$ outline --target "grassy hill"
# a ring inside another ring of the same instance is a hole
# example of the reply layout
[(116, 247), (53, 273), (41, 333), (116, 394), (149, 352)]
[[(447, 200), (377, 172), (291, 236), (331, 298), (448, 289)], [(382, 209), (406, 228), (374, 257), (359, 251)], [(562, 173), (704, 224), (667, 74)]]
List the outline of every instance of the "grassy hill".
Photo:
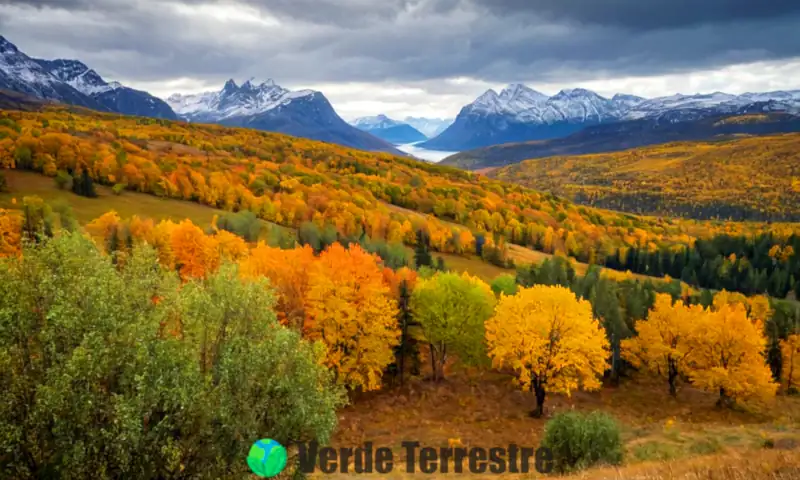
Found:
[(583, 204), (642, 214), (672, 215), (706, 219), (715, 218), (741, 220), (800, 220), (800, 133), (773, 136), (740, 138), (709, 142), (683, 142), (629, 150), (621, 152), (578, 156), (558, 156), (531, 160), (490, 171), (489, 176), (561, 195)]

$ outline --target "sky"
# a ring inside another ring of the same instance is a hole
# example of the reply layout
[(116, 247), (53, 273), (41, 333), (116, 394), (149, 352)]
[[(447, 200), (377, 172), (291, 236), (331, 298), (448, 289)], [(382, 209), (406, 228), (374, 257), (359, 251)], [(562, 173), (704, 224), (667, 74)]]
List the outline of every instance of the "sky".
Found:
[(219, 90), (227, 79), (270, 78), (289, 89), (309, 88), (322, 91), (345, 120), (367, 115), (450, 117), (489, 88), (500, 89), (508, 83), (522, 83), (550, 95), (564, 88), (588, 88), (607, 96), (622, 92), (648, 97), (685, 93), (768, 91), (782, 89), (800, 89), (800, 0), (235, 0), (0, 0), (0, 33), (26, 53), (39, 58), (78, 58), (109, 80), (115, 80), (164, 98), (172, 94)]

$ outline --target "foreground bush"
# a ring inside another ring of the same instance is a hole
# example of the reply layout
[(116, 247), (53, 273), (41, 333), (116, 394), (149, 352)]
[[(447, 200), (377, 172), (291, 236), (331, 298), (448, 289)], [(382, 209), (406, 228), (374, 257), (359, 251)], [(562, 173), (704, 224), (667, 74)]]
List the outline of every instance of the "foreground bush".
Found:
[(326, 369), (320, 366), (321, 352), (278, 323), (272, 308), (274, 296), (265, 281), (242, 281), (234, 267), (226, 266), (206, 280), (181, 284), (176, 274), (160, 270), (154, 251), (145, 246), (115, 265), (89, 241), (78, 235), (65, 235), (24, 251), (22, 258), (0, 259), (0, 392), (0, 478), (243, 478), (249, 470), (244, 460), (252, 442), (268, 436), (286, 445), (314, 439), (327, 441), (335, 425), (335, 410), (342, 398)]
[(601, 412), (595, 412), (587, 414), (576, 412), (563, 412), (555, 415), (545, 426), (545, 435), (542, 445), (552, 450), (555, 469), (560, 473), (588, 468), (597, 464), (618, 465), (622, 460), (622, 443), (619, 424), (610, 416)]

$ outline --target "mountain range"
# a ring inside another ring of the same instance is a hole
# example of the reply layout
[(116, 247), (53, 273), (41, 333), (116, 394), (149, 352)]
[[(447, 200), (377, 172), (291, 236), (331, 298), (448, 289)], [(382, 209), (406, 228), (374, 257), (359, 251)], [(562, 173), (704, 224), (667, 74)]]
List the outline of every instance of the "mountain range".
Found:
[(278, 85), (271, 79), (261, 81), (252, 78), (239, 85), (233, 80), (228, 80), (220, 91), (188, 95), (175, 94), (167, 98), (167, 102), (180, 117), (190, 122), (216, 123), (276, 132), (338, 144), (364, 150), (403, 154), (388, 142), (349, 125), (337, 114), (328, 100), (321, 92), (310, 90), (291, 91)]
[(31, 58), (21, 51), (12, 43), (0, 35), (0, 88), (14, 91), (35, 97), (90, 108), (95, 110), (170, 119), (177, 119), (176, 115), (165, 102), (147, 93), (124, 86), (116, 82), (107, 83), (101, 76), (84, 64), (75, 60), (44, 60)]
[(547, 140), (566, 137), (589, 127), (629, 121), (658, 119), (662, 123), (691, 122), (714, 116), (752, 110), (759, 107), (765, 111), (800, 112), (800, 91), (783, 91), (734, 95), (718, 92), (710, 94), (678, 95), (649, 99), (627, 94), (618, 94), (609, 99), (587, 89), (565, 89), (551, 97), (521, 84), (510, 84), (499, 93), (490, 89), (471, 103), (463, 107), (453, 124), (436, 137), (418, 146), (435, 150), (460, 151), (508, 143)]
[(398, 145), (414, 143), (424, 141), (428, 139), (426, 135), (407, 123), (388, 118), (386, 115), (381, 114), (376, 116), (359, 118), (350, 123), (355, 127), (372, 134), (393, 144)]
[[(276, 85), (272, 80), (260, 82), (251, 79), (240, 86), (230, 79), (219, 92), (210, 92), (197, 95), (174, 95), (164, 101), (148, 93), (125, 86), (117, 82), (107, 82), (95, 71), (80, 61), (63, 59), (45, 60), (30, 57), (0, 35), (0, 89), (18, 93), (37, 99), (69, 104), (101, 111), (174, 120), (215, 123), (272, 131), (339, 144), (364, 150), (382, 151), (404, 155), (389, 143), (351, 126), (339, 117), (322, 93), (309, 90), (293, 92)], [(6, 104), (22, 104), (26, 101), (6, 95)]]
[(800, 116), (780, 111), (768, 111), (776, 105), (769, 102), (755, 104), (734, 114), (719, 114), (689, 121), (675, 121), (673, 116), (652, 117), (591, 126), (565, 137), (537, 141), (508, 143), (464, 151), (444, 158), (440, 164), (475, 170), (505, 166), (526, 160), (558, 156), (572, 156), (620, 151), (652, 145), (683, 141), (725, 140), (744, 135), (767, 135), (796, 132), (800, 132)]

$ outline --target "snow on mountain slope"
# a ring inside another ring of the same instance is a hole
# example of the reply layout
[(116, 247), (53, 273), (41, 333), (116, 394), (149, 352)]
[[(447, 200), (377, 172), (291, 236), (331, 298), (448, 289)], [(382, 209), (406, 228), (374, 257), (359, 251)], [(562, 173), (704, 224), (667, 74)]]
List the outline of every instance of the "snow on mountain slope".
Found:
[(435, 137), (445, 130), (456, 120), (452, 118), (447, 119), (435, 118), (413, 117), (409, 116), (402, 120), (422, 133), (429, 138)]
[(106, 83), (95, 71), (79, 61), (59, 59), (55, 60), (48, 60), (36, 59), (36, 62), (40, 65), (52, 75), (81, 92), (90, 96), (123, 87), (117, 82)]
[(0, 88), (11, 90), (38, 98), (52, 100), (102, 110), (107, 110), (95, 100), (54, 76), (46, 68), (42, 67), (39, 63), (22, 52), (12, 43), (0, 35)]
[(360, 130), (367, 132), (392, 144), (399, 145), (414, 143), (427, 140), (426, 136), (412, 126), (406, 123), (391, 119), (385, 115), (382, 114), (375, 116), (359, 118), (350, 123)]
[(721, 92), (706, 94), (684, 95), (680, 94), (664, 97), (649, 99), (626, 94), (618, 94), (609, 99), (587, 89), (566, 89), (550, 97), (520, 84), (511, 84), (498, 93), (493, 90), (488, 90), (471, 103), (463, 107), (454, 123), (438, 136), (419, 146), (430, 149), (459, 151), (504, 143), (540, 140), (563, 137), (588, 126), (622, 121), (655, 118), (671, 123), (696, 120), (713, 115), (750, 111), (785, 111), (789, 113), (800, 113), (800, 90), (733, 95)]
[(366, 130), (380, 128), (387, 128), (401, 125), (405, 123), (388, 118), (386, 115), (380, 114), (376, 116), (359, 117), (350, 123), (354, 126)]
[(339, 117), (329, 102), (321, 92), (306, 90), (291, 91), (278, 85), (272, 79), (258, 80), (252, 78), (239, 85), (232, 79), (228, 80), (220, 91), (186, 95), (172, 94), (166, 101), (178, 115), (191, 122), (209, 122), (276, 132), (328, 142), (364, 150), (403, 154), (388, 142), (349, 124)]
[(86, 107), (97, 110), (160, 118), (177, 119), (175, 114), (166, 103), (147, 93), (126, 87), (117, 82), (107, 82), (94, 70), (77, 60), (47, 60), (31, 58), (22, 52), (12, 43), (0, 36), (0, 87), (35, 97)]
[(167, 98), (167, 102), (176, 113), (191, 121), (220, 121), (228, 118), (253, 115), (259, 114), (287, 104), (296, 99), (311, 96), (318, 92), (309, 90), (290, 91), (278, 85), (271, 79), (260, 81), (250, 78), (239, 87), (234, 80), (228, 80), (220, 92), (206, 92), (198, 94), (188, 95), (175, 94)]

